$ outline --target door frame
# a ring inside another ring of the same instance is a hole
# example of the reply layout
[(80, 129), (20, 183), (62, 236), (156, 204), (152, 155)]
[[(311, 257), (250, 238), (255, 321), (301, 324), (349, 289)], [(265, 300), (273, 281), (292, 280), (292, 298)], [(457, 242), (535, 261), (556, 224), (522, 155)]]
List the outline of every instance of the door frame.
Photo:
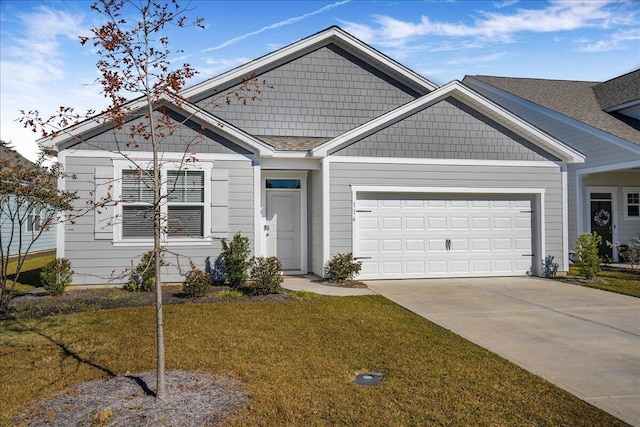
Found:
[[(611, 200), (612, 210), (611, 214), (612, 230), (612, 244), (614, 245), (612, 249), (612, 256), (614, 263), (619, 261), (618, 253), (615, 244), (618, 240), (618, 214), (617, 210), (618, 205), (617, 198), (618, 187), (612, 186), (585, 186), (586, 196), (585, 198), (586, 202), (585, 212), (587, 213), (587, 232), (592, 233), (591, 214), (591, 193), (607, 193), (611, 194)], [(602, 244), (606, 244), (606, 242), (602, 242)]]
[[(300, 270), (286, 270), (286, 274), (307, 274), (308, 270), (307, 249), (307, 181), (308, 171), (292, 170), (263, 170), (261, 178), (261, 189), (263, 205), (261, 208), (261, 218), (260, 231), (262, 235), (261, 253), (266, 256), (267, 252), (267, 243), (265, 225), (266, 225), (267, 205), (267, 192), (266, 183), (267, 179), (296, 179), (300, 180), (300, 213), (300, 252), (301, 266)], [(290, 191), (297, 191), (293, 189)]]

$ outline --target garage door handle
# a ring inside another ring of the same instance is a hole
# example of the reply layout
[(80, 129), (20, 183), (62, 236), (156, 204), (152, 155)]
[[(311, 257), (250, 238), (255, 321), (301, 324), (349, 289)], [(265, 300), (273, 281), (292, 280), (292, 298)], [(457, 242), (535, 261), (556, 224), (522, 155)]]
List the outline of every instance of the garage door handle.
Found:
[(536, 255), (534, 254), (522, 254), (522, 256), (529, 257), (533, 257)]
[(448, 252), (451, 248), (451, 241), (450, 239), (446, 239), (445, 246), (445, 247)]
[(373, 211), (369, 210), (356, 210), (356, 213), (370, 213)]
[(371, 259), (371, 257), (355, 257), (352, 259), (356, 260), (369, 259)]

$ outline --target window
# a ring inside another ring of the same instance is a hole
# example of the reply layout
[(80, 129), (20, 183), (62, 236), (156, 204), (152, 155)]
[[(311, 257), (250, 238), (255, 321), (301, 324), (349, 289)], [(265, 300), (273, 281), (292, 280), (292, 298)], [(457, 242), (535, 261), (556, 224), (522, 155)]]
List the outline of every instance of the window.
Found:
[(27, 231), (30, 232), (38, 232), (40, 231), (42, 227), (40, 211), (39, 210), (35, 213), (29, 214), (27, 217)]
[[(205, 173), (201, 170), (163, 170), (163, 175), (167, 178), (161, 193), (166, 196), (166, 203), (161, 203), (161, 216), (167, 220), (163, 238), (200, 238), (204, 237), (205, 197)], [(153, 184), (150, 171), (122, 170), (121, 192), (122, 202), (122, 239), (148, 239), (153, 238)]]
[(151, 177), (148, 175), (149, 171), (127, 170), (122, 170), (122, 238), (153, 238), (153, 185)]
[(168, 236), (197, 237), (203, 237), (204, 202), (204, 171), (184, 170), (180, 171), (170, 170), (168, 173), (167, 183), (168, 203)]
[(640, 218), (640, 188), (624, 188), (625, 212), (625, 218)]

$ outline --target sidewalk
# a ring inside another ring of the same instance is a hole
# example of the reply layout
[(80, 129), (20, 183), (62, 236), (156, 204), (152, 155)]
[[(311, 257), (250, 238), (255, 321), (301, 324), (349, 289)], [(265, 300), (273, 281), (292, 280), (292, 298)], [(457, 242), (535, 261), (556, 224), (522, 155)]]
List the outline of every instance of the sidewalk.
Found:
[(282, 285), (283, 288), (294, 291), (307, 291), (323, 295), (336, 296), (349, 296), (370, 295), (374, 295), (374, 292), (367, 288), (346, 288), (322, 284), (320, 277), (312, 275), (305, 275), (303, 276), (285, 276)]

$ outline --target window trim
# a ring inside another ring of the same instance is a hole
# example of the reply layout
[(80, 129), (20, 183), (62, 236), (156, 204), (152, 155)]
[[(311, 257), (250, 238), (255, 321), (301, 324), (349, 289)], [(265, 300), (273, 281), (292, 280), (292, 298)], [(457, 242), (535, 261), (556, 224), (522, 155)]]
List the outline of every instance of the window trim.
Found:
[(624, 220), (630, 220), (634, 221), (636, 220), (640, 220), (640, 215), (636, 216), (632, 216), (628, 215), (628, 208), (631, 204), (631, 206), (638, 206), (640, 212), (640, 203), (636, 204), (637, 203), (629, 204), (628, 199), (628, 194), (638, 194), (640, 198), (640, 187), (623, 187), (624, 209)]
[[(161, 237), (161, 244), (168, 246), (194, 246), (211, 245), (213, 240), (211, 230), (211, 171), (213, 167), (213, 161), (202, 161), (180, 167), (180, 162), (165, 161), (161, 164), (160, 169), (164, 180), (161, 190), (163, 196), (167, 194), (167, 178), (169, 170), (191, 170), (204, 172), (204, 201), (201, 203), (203, 207), (203, 237), (188, 237), (184, 236), (170, 237), (165, 232)], [(115, 246), (145, 246), (153, 244), (153, 238), (125, 238), (122, 234), (123, 203), (118, 203), (115, 209), (116, 220), (114, 224), (114, 237), (112, 241)], [(134, 169), (130, 161), (124, 160), (114, 160), (114, 192), (118, 197), (119, 201), (122, 197), (122, 171)], [(165, 197), (161, 204), (161, 211), (164, 218), (168, 218), (168, 201)], [(137, 165), (142, 168), (149, 169), (152, 162), (138, 161)]]
[(26, 232), (31, 233), (39, 233), (42, 229), (42, 209), (33, 209), (31, 213), (27, 214), (26, 228)]

